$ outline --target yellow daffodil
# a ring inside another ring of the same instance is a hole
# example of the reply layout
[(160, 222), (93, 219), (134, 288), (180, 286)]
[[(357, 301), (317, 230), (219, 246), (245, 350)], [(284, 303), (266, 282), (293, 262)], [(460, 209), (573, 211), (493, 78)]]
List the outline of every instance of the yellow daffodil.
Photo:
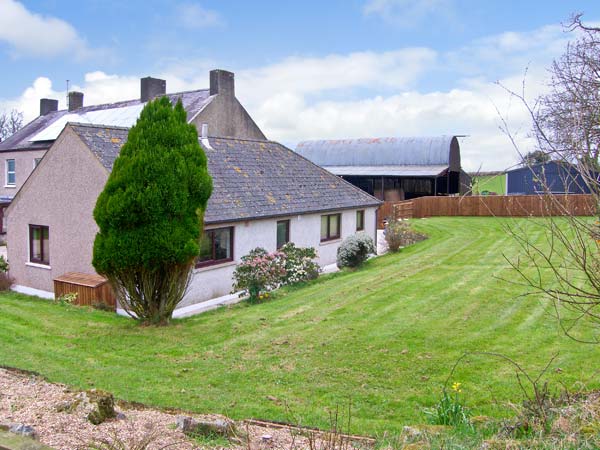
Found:
[(461, 383), (459, 382), (454, 382), (452, 385), (452, 390), (458, 393), (462, 392), (461, 388), (460, 390)]

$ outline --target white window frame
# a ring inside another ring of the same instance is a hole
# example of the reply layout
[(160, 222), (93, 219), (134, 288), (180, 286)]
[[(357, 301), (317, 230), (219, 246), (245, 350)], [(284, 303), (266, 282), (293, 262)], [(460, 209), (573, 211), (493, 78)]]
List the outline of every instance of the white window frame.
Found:
[[(5, 187), (15, 187), (16, 185), (16, 160), (12, 158), (5, 160)], [(13, 171), (9, 172), (9, 161), (13, 161), (14, 166)], [(9, 183), (9, 174), (13, 174), (14, 178), (14, 183)]]

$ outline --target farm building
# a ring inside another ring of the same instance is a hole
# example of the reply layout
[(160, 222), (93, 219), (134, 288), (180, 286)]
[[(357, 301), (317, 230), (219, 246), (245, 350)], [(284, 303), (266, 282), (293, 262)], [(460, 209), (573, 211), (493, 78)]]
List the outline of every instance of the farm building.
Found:
[(506, 193), (509, 195), (530, 195), (546, 193), (563, 194), (584, 194), (591, 193), (583, 178), (575, 166), (558, 161), (549, 161), (549, 162), (530, 166), (526, 166), (507, 171), (506, 176)]
[(399, 201), (424, 196), (448, 195), (466, 193), (470, 190), (470, 177), (461, 168), (460, 148), (457, 136), (442, 136), (438, 137), (414, 137), (303, 141), (297, 145), (296, 152), (379, 199), (387, 201)]

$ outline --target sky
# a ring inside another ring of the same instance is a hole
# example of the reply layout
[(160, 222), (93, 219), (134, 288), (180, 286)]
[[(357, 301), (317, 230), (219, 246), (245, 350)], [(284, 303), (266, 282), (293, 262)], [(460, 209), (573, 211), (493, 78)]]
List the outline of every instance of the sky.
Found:
[[(528, 0), (330, 0), (326, 1), (130, 0), (44, 0), (32, 1), (0, 0), (0, 112), (15, 109), (23, 112), (27, 122), (39, 114), (39, 98), (56, 98), (65, 106), (66, 87), (84, 92), (84, 103), (90, 105), (139, 97), (139, 77), (152, 76), (167, 79), (167, 92), (208, 87), (208, 70), (219, 68), (235, 72), (237, 97), (269, 138), (294, 148), (300, 140), (367, 137), (461, 135), (462, 166), (468, 170), (504, 170), (517, 164), (519, 155), (534, 148), (529, 133), (531, 125), (526, 109), (508, 90), (523, 92), (530, 102), (547, 90), (548, 68), (575, 36), (562, 27), (573, 13), (581, 12), (585, 23), (600, 23), (600, 1)], [(517, 145), (516, 150), (502, 127), (505, 122)]]

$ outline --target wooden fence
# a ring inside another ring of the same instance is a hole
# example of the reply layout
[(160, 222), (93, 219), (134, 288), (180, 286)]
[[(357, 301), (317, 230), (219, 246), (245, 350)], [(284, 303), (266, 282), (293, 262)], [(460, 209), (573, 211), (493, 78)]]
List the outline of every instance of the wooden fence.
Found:
[(597, 214), (597, 207), (591, 195), (570, 194), (570, 195), (522, 195), (500, 196), (423, 197), (401, 202), (385, 202), (380, 208), (378, 214), (378, 227), (383, 228), (385, 219), (396, 218), (419, 218), (437, 216), (488, 216), (511, 217), (573, 215), (582, 216), (589, 216)]

